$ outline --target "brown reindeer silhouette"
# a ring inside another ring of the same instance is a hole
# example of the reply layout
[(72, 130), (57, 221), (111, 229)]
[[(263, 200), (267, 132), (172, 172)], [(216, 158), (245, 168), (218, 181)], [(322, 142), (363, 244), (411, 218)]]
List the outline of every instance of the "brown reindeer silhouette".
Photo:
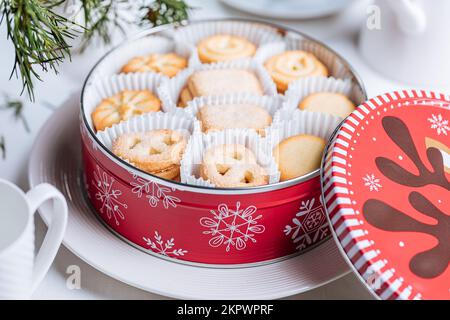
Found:
[[(414, 191), (409, 194), (409, 202), (417, 211), (436, 220), (438, 224), (426, 224), (418, 221), (382, 201), (374, 199), (367, 200), (363, 207), (363, 214), (369, 223), (382, 230), (396, 232), (418, 232), (431, 235), (438, 240), (438, 244), (433, 248), (416, 254), (411, 260), (409, 265), (412, 272), (418, 276), (425, 278), (435, 278), (444, 272), (448, 266), (450, 259), (450, 217), (439, 209), (419, 192)], [(428, 148), (426, 153), (429, 162), (433, 170), (428, 170), (420, 158), (410, 133), (404, 122), (396, 117), (389, 116), (383, 118), (382, 122), (384, 130), (392, 140), (414, 163), (419, 171), (417, 175), (408, 171), (392, 160), (382, 157), (377, 157), (375, 163), (382, 174), (393, 181), (406, 186), (415, 187), (421, 187), (427, 185), (436, 185), (450, 191), (450, 184), (445, 175), (442, 155), (437, 148)]]

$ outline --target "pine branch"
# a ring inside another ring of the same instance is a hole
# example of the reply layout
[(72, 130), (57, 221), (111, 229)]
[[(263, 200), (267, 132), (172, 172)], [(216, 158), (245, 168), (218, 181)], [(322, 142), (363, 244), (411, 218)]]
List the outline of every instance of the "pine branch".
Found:
[(131, 9), (131, 1), (123, 0), (81, 0), (81, 8), (83, 12), (83, 16), (85, 31), (83, 35), (83, 43), (80, 51), (83, 52), (95, 36), (97, 36), (102, 40), (104, 44), (109, 44), (111, 41), (111, 28), (116, 27), (124, 33), (125, 26), (133, 23), (133, 21), (128, 20), (125, 16), (120, 13), (123, 11), (127, 11)]
[(21, 78), (23, 85), (22, 92), (26, 91), (32, 101), (34, 101), (33, 80), (36, 79), (41, 80), (37, 69), (39, 68), (45, 72), (52, 70), (57, 74), (57, 67), (63, 59), (70, 56), (70, 51), (66, 39), (76, 37), (72, 31), (73, 23), (53, 11), (54, 7), (62, 3), (61, 0), (46, 1), (34, 0), (3, 0), (0, 4), (0, 10), (1, 14), (0, 23), (5, 22), (7, 31), (7, 38), (13, 43), (15, 52), (15, 59), (11, 77), (15, 74), (16, 76)]
[(120, 13), (125, 11), (127, 4), (131, 8), (132, 0), (78, 0), (80, 5), (77, 13), (82, 15), (84, 23), (78, 24), (71, 19), (60, 15), (55, 11), (57, 7), (68, 3), (68, 0), (0, 0), (0, 24), (6, 23), (7, 39), (11, 41), (14, 47), (15, 59), (11, 75), (20, 78), (23, 86), (22, 91), (27, 93), (31, 101), (35, 101), (34, 92), (34, 83), (36, 79), (41, 81), (39, 71), (58, 73), (58, 66), (64, 59), (71, 58), (70, 47), (66, 41), (83, 34), (84, 41), (81, 50), (85, 49), (95, 36), (99, 36), (105, 44), (111, 42), (111, 32), (113, 26), (123, 31), (126, 25), (133, 23), (154, 26), (170, 23), (176, 23), (180, 24), (186, 21), (191, 8), (182, 0), (139, 0), (142, 4), (141, 8), (146, 14), (137, 16), (135, 21), (129, 21)]
[(171, 23), (178, 24), (182, 24), (186, 22), (189, 16), (189, 13), (193, 8), (188, 5), (185, 1), (179, 0), (157, 0), (149, 2), (144, 0), (144, 4), (140, 8), (146, 12), (142, 18), (141, 23), (143, 25), (149, 24), (151, 27)]
[(23, 125), (26, 131), (26, 132), (30, 132), (30, 128), (28, 122), (25, 117), (23, 113), (24, 105), (22, 101), (18, 100), (11, 99), (8, 95), (4, 94), (4, 96), (3, 103), (0, 103), (0, 110), (2, 110), (6, 111), (11, 110), (13, 113), (14, 118), (16, 121), (20, 121)]
[(3, 135), (1, 135), (0, 138), (0, 151), (2, 155), (2, 159), (5, 160), (6, 158), (6, 144), (5, 139)]

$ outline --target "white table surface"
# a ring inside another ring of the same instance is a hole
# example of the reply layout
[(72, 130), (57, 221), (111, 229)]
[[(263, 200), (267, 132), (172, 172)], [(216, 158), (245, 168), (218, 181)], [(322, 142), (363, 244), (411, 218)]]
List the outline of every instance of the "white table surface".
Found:
[[(105, 48), (92, 48), (83, 56), (74, 55), (72, 63), (67, 62), (62, 65), (58, 76), (51, 74), (44, 74), (42, 83), (36, 82), (36, 104), (29, 103), (26, 97), (22, 97), (26, 104), (24, 113), (30, 125), (31, 133), (26, 133), (21, 124), (13, 121), (13, 117), (4, 111), (0, 111), (0, 135), (6, 136), (7, 156), (5, 160), (0, 159), (0, 177), (14, 182), (24, 190), (28, 190), (27, 173), (27, 164), (34, 139), (40, 128), (53, 111), (44, 105), (48, 103), (57, 107), (73, 92), (79, 89), (87, 72), (97, 58), (104, 52)], [(84, 262), (64, 247), (61, 247), (55, 261), (42, 283), (31, 298), (38, 299), (164, 299), (164, 297), (140, 290), (122, 283), (103, 274)], [(366, 86), (369, 97), (402, 88), (412, 88), (404, 84), (393, 82), (372, 71), (362, 59), (357, 50), (358, 31), (365, 22), (368, 2), (364, 0), (357, 0), (353, 5), (338, 15), (315, 20), (299, 21), (273, 21), (276, 23), (291, 26), (325, 42), (345, 57), (353, 66), (361, 76)], [(370, 295), (354, 275), (350, 274), (338, 280), (309, 292), (290, 297), (288, 299), (371, 299)], [(14, 57), (11, 45), (5, 38), (5, 30), (4, 25), (0, 30), (0, 94), (5, 93), (12, 97), (18, 97), (21, 87), (20, 83), (17, 79), (8, 80)], [(194, 18), (237, 17), (250, 17), (228, 7), (216, 0), (198, 0), (189, 2), (197, 8), (194, 13)], [(69, 290), (66, 285), (67, 276), (66, 271), (69, 265), (78, 265), (81, 271), (81, 289)], [(39, 217), (36, 223), (36, 237), (39, 246), (46, 231), (46, 227)], [(427, 89), (450, 93), (448, 89), (432, 87)]]

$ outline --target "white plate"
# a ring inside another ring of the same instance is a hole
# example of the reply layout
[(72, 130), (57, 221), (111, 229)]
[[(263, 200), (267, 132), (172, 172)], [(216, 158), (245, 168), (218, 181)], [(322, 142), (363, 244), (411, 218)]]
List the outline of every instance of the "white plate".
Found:
[(271, 0), (220, 0), (225, 4), (237, 10), (263, 17), (279, 19), (305, 19), (316, 18), (329, 15), (338, 12), (350, 4), (354, 0), (279, 0), (275, 1)]
[[(263, 266), (234, 269), (220, 269), (189, 266), (163, 260), (140, 251), (127, 244), (109, 232), (96, 217), (87, 204), (81, 186), (81, 161), (79, 123), (79, 94), (76, 94), (55, 112), (42, 128), (35, 142), (29, 163), (29, 182), (31, 187), (43, 182), (47, 182), (54, 185), (64, 193), (68, 201), (69, 216), (67, 229), (63, 244), (76, 255), (94, 267), (110, 276), (135, 287), (162, 295), (178, 298), (199, 299), (264, 299), (279, 298), (304, 292), (325, 284), (338, 278), (349, 272), (349, 268), (341, 256), (336, 245), (332, 239), (302, 255), (279, 262)], [(49, 220), (49, 203), (39, 210), (46, 224)]]

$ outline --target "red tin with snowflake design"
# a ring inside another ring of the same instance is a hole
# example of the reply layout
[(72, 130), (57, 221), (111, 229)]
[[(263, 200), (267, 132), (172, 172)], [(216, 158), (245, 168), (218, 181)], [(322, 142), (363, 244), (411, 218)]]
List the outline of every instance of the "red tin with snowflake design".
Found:
[(335, 239), (341, 248), (344, 255), (364, 283), (381, 299), (450, 299), (450, 138), (450, 97), (426, 91), (400, 91), (374, 98), (360, 106), (343, 123), (329, 143), (322, 167), (323, 197)]
[[(86, 192), (94, 211), (110, 230), (127, 242), (143, 251), (163, 258), (190, 264), (225, 267), (266, 263), (304, 252), (330, 238), (331, 234), (320, 199), (321, 187), (319, 170), (293, 180), (260, 187), (245, 189), (225, 189), (190, 186), (156, 177), (139, 170), (112, 154), (97, 138), (89, 122), (90, 114), (85, 112), (82, 102), (80, 115), (83, 159), (83, 172)], [(361, 102), (366, 99), (362, 83), (348, 64), (332, 50), (310, 38), (293, 30), (289, 30), (322, 52), (329, 60), (331, 68), (351, 81), (356, 91), (361, 93)], [(84, 85), (89, 85), (98, 74), (95, 66)], [(280, 35), (285, 35), (287, 30), (271, 25)], [(163, 29), (155, 28), (142, 36), (149, 36)]]
[(279, 189), (245, 190), (238, 191), (206, 189), (171, 183), (147, 177), (104, 154), (87, 135), (87, 131), (83, 130), (83, 156), (85, 187), (93, 207), (104, 223), (119, 236), (146, 252), (191, 263), (214, 265), (230, 265), (266, 262), (307, 250), (327, 239), (331, 235), (323, 208), (320, 201), (321, 190), (319, 176), (317, 172), (300, 183), (295, 183)]

